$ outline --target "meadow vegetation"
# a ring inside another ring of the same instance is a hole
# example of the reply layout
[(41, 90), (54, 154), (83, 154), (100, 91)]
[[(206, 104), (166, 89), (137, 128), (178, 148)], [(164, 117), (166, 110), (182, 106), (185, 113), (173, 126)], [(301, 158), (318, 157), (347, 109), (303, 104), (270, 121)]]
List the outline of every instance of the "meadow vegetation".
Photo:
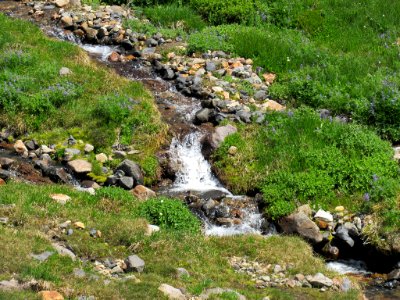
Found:
[[(104, 188), (98, 191), (95, 196), (74, 190), (68, 186), (48, 185), (40, 186), (10, 182), (0, 189), (0, 213), (9, 218), (9, 225), (0, 226), (0, 265), (1, 269), (0, 280), (8, 280), (12, 277), (24, 281), (32, 279), (49, 282), (53, 288), (73, 299), (81, 295), (91, 295), (104, 299), (164, 299), (157, 289), (161, 283), (167, 283), (180, 288), (184, 288), (193, 295), (198, 295), (208, 288), (217, 287), (231, 288), (245, 295), (250, 299), (259, 299), (268, 294), (276, 299), (297, 299), (301, 296), (316, 299), (357, 299), (357, 292), (340, 293), (328, 292), (321, 294), (318, 290), (305, 288), (285, 289), (257, 289), (247, 275), (235, 273), (227, 260), (233, 256), (246, 256), (250, 260), (256, 260), (263, 263), (294, 264), (291, 273), (313, 274), (319, 271), (330, 274), (325, 268), (323, 260), (314, 256), (311, 247), (298, 237), (272, 237), (267, 239), (260, 236), (243, 236), (219, 238), (213, 237), (204, 237), (200, 232), (199, 222), (180, 201), (163, 198), (158, 198), (142, 203), (128, 192), (117, 188)], [(108, 285), (102, 283), (107, 278), (96, 272), (91, 262), (108, 258), (123, 259), (134, 253), (138, 255), (147, 263), (143, 273), (133, 273), (141, 281), (127, 280), (111, 280)], [(62, 242), (67, 243), (76, 255), (84, 259), (74, 261), (67, 257), (54, 254), (44, 262), (37, 261), (29, 255), (54, 250), (51, 245), (51, 238), (55, 237)], [(1, 290), (0, 299), (37, 299), (34, 291), (9, 292)], [(67, 220), (83, 222), (86, 228), (82, 230), (75, 229), (71, 235), (67, 235), (60, 230), (58, 226)], [(50, 194), (61, 193), (69, 195), (71, 199), (67, 204), (62, 205), (51, 199)], [(148, 222), (156, 221), (161, 227), (161, 231), (149, 236), (145, 235)], [(190, 276), (176, 278), (176, 270), (179, 266), (189, 270)], [(85, 270), (86, 275), (85, 279), (79, 278), (73, 275), (76, 268)], [(101, 231), (101, 237), (91, 237), (88, 232), (93, 228)], [(159, 219), (160, 214), (168, 214)], [(10, 203), (16, 206), (10, 209)], [(300, 251), (290, 251), (295, 248)]]

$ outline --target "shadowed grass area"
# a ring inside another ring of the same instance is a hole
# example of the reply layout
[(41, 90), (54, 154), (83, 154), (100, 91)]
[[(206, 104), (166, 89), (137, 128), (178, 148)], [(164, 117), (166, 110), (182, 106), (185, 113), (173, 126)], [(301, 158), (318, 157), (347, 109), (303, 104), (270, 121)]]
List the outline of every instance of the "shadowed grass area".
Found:
[[(312, 274), (321, 271), (328, 275), (334, 275), (325, 269), (323, 260), (313, 256), (311, 247), (299, 238), (274, 236), (269, 238), (257, 236), (243, 236), (219, 238), (209, 237), (179, 229), (165, 228), (149, 237), (144, 235), (147, 221), (137, 217), (140, 203), (127, 192), (112, 188), (100, 189), (95, 197), (64, 186), (34, 186), (21, 183), (9, 182), (0, 188), (0, 204), (15, 204), (15, 208), (11, 209), (0, 206), (0, 215), (9, 217), (9, 225), (0, 226), (0, 265), (1, 269), (0, 280), (15, 278), (22, 280), (34, 279), (49, 282), (53, 288), (73, 299), (80, 295), (93, 295), (102, 299), (164, 299), (157, 289), (161, 283), (167, 283), (179, 288), (184, 288), (192, 294), (197, 295), (207, 288), (218, 287), (231, 288), (245, 295), (250, 299), (258, 299), (268, 295), (273, 295), (274, 299), (295, 299), (299, 296), (310, 297), (317, 299), (356, 299), (357, 292), (343, 293), (326, 292), (322, 295), (310, 289), (257, 289), (254, 284), (247, 275), (235, 273), (227, 260), (234, 256), (243, 256), (261, 263), (293, 264), (294, 268), (290, 270), (291, 274), (299, 273)], [(108, 285), (103, 284), (104, 277), (95, 271), (90, 261), (94, 259), (119, 258), (123, 259), (133, 253), (137, 253), (146, 263), (145, 271), (140, 274), (134, 273), (142, 282), (112, 280)], [(54, 254), (47, 260), (41, 263), (31, 258), (29, 254), (53, 251), (50, 241), (54, 235), (70, 246), (75, 253), (88, 261), (76, 261)], [(83, 222), (87, 228), (83, 230), (74, 229), (74, 233), (69, 236), (59, 230), (57, 225), (67, 220)], [(7, 297), (14, 299), (35, 299), (35, 293), (26, 291), (18, 293), (0, 292), (0, 299)], [(66, 193), (72, 200), (65, 205), (58, 204), (48, 196), (53, 193)], [(176, 278), (176, 267), (184, 267), (189, 271), (190, 277)], [(74, 268), (83, 268), (87, 274), (84, 280), (74, 277), (73, 272)], [(102, 232), (101, 238), (90, 237), (88, 230), (94, 228)]]

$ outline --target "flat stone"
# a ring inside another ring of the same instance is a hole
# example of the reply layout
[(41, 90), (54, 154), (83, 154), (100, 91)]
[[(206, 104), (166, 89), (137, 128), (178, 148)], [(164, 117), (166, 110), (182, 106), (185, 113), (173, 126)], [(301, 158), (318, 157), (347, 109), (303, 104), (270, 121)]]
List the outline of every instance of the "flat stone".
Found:
[(173, 287), (167, 284), (161, 284), (158, 289), (161, 292), (169, 299), (174, 300), (182, 300), (186, 299), (185, 295), (178, 289)]
[(92, 171), (92, 164), (89, 162), (85, 160), (79, 159), (68, 162), (67, 164), (74, 172), (79, 174), (84, 173), (88, 173)]
[(135, 255), (130, 255), (125, 261), (127, 267), (127, 271), (143, 272), (145, 265), (145, 263), (139, 256)]
[(318, 273), (313, 276), (309, 275), (310, 276), (306, 276), (307, 281), (315, 288), (330, 287), (333, 285), (333, 281), (329, 278), (325, 276), (322, 273)]
[(46, 251), (40, 254), (31, 254), (31, 257), (35, 259), (40, 261), (41, 262), (45, 261), (51, 256), (55, 253), (50, 251)]
[(216, 127), (214, 132), (211, 136), (211, 146), (214, 148), (218, 148), (222, 142), (223, 142), (226, 137), (237, 132), (237, 128), (231, 125), (228, 125), (224, 126), (220, 126)]
[(75, 228), (80, 229), (85, 229), (85, 227), (84, 223), (78, 221), (74, 223)]
[(64, 7), (67, 6), (70, 2), (70, 0), (58, 0), (54, 1), (54, 3), (56, 6), (62, 8), (60, 7)]
[(68, 195), (62, 194), (51, 194), (50, 197), (58, 203), (64, 205), (71, 199)]

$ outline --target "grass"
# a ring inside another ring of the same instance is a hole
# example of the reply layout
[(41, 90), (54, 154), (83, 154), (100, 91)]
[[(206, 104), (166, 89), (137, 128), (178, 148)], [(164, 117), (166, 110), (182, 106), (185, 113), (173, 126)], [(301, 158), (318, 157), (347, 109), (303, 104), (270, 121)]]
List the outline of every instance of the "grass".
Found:
[[(399, 176), (397, 163), (392, 159), (393, 151), (389, 143), (381, 140), (376, 134), (358, 125), (341, 123), (336, 120), (324, 119), (312, 111), (304, 108), (292, 112), (269, 114), (267, 118), (268, 126), (246, 126), (240, 127), (239, 133), (229, 136), (214, 155), (215, 167), (221, 176), (236, 193), (243, 193), (249, 191), (262, 191), (267, 205), (266, 211), (271, 218), (277, 218), (292, 212), (296, 206), (309, 202), (315, 208), (333, 209), (336, 205), (344, 205), (352, 211), (369, 213), (376, 212), (375, 204), (379, 204), (379, 211), (389, 229), (399, 230), (399, 224), (392, 215), (399, 215), (397, 196), (399, 189), (397, 182)], [(234, 156), (227, 154), (230, 146), (238, 147), (238, 153)]]
[[(150, 160), (165, 139), (166, 127), (161, 121), (159, 113), (149, 92), (139, 83), (130, 81), (117, 75), (112, 71), (90, 60), (86, 53), (78, 47), (69, 43), (46, 38), (39, 28), (20, 20), (12, 20), (0, 14), (0, 24), (4, 29), (0, 34), (0, 108), (0, 127), (8, 128), (17, 136), (24, 134), (24, 139), (35, 138), (42, 144), (56, 144), (61, 150), (70, 134), (78, 140), (93, 144), (96, 152), (110, 152), (112, 145), (117, 141), (141, 152), (132, 158), (144, 164), (150, 183), (155, 177), (154, 162)], [(68, 67), (73, 73), (66, 76), (59, 76), (60, 67)]]
[[(127, 192), (116, 188), (104, 188), (94, 196), (73, 190), (67, 186), (47, 185), (39, 186), (13, 182), (9, 182), (0, 188), (0, 204), (15, 204), (15, 209), (4, 209), (0, 207), (0, 214), (8, 216), (10, 220), (9, 225), (0, 227), (0, 265), (1, 269), (0, 280), (7, 280), (13, 277), (23, 280), (33, 279), (49, 282), (52, 287), (72, 299), (80, 295), (91, 295), (105, 299), (164, 299), (156, 289), (162, 283), (167, 283), (180, 288), (184, 288), (192, 294), (199, 294), (206, 288), (218, 287), (231, 288), (245, 295), (250, 299), (259, 299), (263, 296), (273, 295), (274, 299), (298, 299), (297, 296), (312, 297), (316, 299), (356, 299), (358, 292), (342, 293), (327, 292), (323, 294), (308, 288), (258, 290), (246, 275), (235, 273), (228, 263), (228, 258), (232, 256), (246, 256), (250, 260), (256, 260), (263, 263), (294, 264), (291, 273), (313, 274), (320, 271), (332, 276), (325, 268), (322, 259), (313, 256), (312, 248), (298, 237), (273, 237), (243, 236), (219, 238), (205, 237), (200, 234), (165, 228), (150, 237), (144, 236), (145, 220), (137, 217), (137, 213), (140, 203)], [(114, 280), (108, 285), (102, 283), (106, 278), (95, 272), (90, 261), (95, 259), (114, 258), (124, 258), (134, 252), (145, 260), (147, 266), (142, 274), (135, 274), (142, 282), (137, 283)], [(40, 253), (51, 249), (50, 236), (57, 236), (71, 247), (75, 253), (88, 261), (76, 261), (54, 254), (47, 261), (40, 263), (30, 258), (30, 253)], [(74, 230), (73, 235), (67, 236), (58, 229), (58, 225), (67, 220), (84, 222), (86, 230)], [(2, 291), (0, 295), (0, 299), (35, 299), (35, 293), (29, 291), (10, 293)], [(70, 196), (72, 200), (64, 206), (56, 203), (48, 196), (53, 193), (64, 193)], [(175, 278), (176, 267), (185, 267), (189, 272), (191, 277)], [(73, 277), (73, 268), (83, 268), (87, 274), (85, 280)], [(102, 232), (101, 238), (91, 238), (87, 232), (92, 227)]]

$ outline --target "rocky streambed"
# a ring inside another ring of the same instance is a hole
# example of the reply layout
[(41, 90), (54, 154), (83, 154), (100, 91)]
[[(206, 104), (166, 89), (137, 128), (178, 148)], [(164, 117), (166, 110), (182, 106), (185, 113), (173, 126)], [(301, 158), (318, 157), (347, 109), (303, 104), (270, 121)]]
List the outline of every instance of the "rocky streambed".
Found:
[[(301, 207), (293, 214), (273, 223), (263, 219), (259, 209), (262, 202), (261, 194), (254, 197), (234, 196), (218, 182), (202, 153), (216, 149), (226, 136), (236, 131), (235, 125), (218, 126), (222, 121), (227, 120), (240, 123), (263, 122), (265, 112), (269, 110), (285, 110), (284, 104), (268, 98), (268, 87), (275, 79), (274, 74), (265, 73), (259, 78), (260, 70), (254, 70), (252, 61), (244, 58), (235, 58), (221, 51), (210, 52), (191, 57), (177, 54), (186, 46), (180, 39), (172, 40), (165, 39), (159, 34), (149, 37), (124, 28), (121, 20), (132, 15), (131, 11), (117, 6), (101, 7), (95, 10), (87, 6), (66, 9), (62, 3), (30, 2), (21, 5), (9, 0), (4, 2), (10, 15), (35, 20), (51, 35), (77, 43), (94, 57), (113, 68), (120, 74), (133, 80), (140, 80), (152, 91), (165, 121), (169, 124), (173, 142), (159, 154), (164, 173), (159, 184), (151, 189), (143, 185), (143, 176), (140, 166), (129, 160), (125, 160), (113, 170), (106, 170), (109, 175), (105, 184), (118, 186), (132, 191), (135, 196), (144, 199), (154, 196), (156, 192), (180, 197), (205, 222), (205, 234), (226, 235), (242, 233), (273, 234), (279, 232), (300, 235), (309, 241), (317, 252), (334, 261), (342, 259), (342, 267), (336, 270), (345, 273), (359, 273), (360, 267), (349, 270), (343, 267), (349, 265), (349, 259), (357, 259), (366, 262), (366, 270), (360, 275), (372, 285), (368, 292), (372, 299), (384, 288), (392, 290), (399, 286), (400, 272), (397, 264), (400, 259), (397, 249), (389, 249), (385, 252), (379, 251), (364, 239), (362, 233), (365, 228), (374, 224), (368, 216), (353, 214), (338, 206), (333, 213), (321, 210), (314, 211), (308, 206)], [(48, 182), (53, 181), (79, 185), (91, 192), (100, 186), (85, 176), (92, 170), (90, 164), (83, 159), (73, 160), (74, 155), (84, 155), (93, 152), (91, 145), (84, 145), (84, 153), (78, 153), (74, 145), (80, 142), (71, 137), (65, 141), (66, 150), (62, 158), (63, 164), (52, 160), (57, 149), (50, 145), (37, 145), (35, 141), (18, 141), (12, 145), (8, 144), (10, 133), (4, 132), (1, 137), (5, 149), (1, 154), (1, 178), (6, 179), (14, 177), (34, 182)], [(260, 288), (270, 286), (314, 286), (325, 289), (347, 284), (343, 282), (335, 284), (322, 275), (305, 275), (289, 278), (284, 275), (287, 267), (268, 266), (262, 269), (265, 274), (251, 276)], [(232, 263), (233, 268), (239, 272), (249, 272), (253, 263), (237, 257)], [(120, 145), (111, 155), (125, 157), (131, 150), (128, 145)], [(96, 152), (96, 160), (109, 160), (110, 155)], [(385, 292), (385, 297), (396, 299), (396, 292)]]

